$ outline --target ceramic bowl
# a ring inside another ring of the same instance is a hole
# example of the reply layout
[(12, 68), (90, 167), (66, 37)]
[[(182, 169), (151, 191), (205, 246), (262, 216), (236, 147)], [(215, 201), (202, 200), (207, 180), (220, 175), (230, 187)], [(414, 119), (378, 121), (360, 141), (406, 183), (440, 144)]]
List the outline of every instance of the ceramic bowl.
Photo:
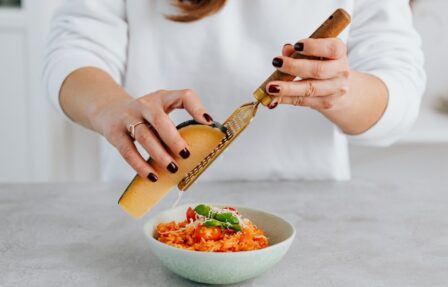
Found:
[[(263, 273), (279, 262), (288, 250), (296, 234), (295, 228), (290, 223), (278, 216), (267, 212), (247, 207), (231, 205), (235, 207), (243, 217), (250, 219), (259, 228), (263, 230), (268, 238), (270, 246), (260, 250), (229, 253), (201, 252), (179, 249), (160, 242), (155, 239), (155, 229), (158, 224), (175, 220), (179, 222), (185, 219), (185, 214), (188, 207), (194, 207), (198, 203), (192, 203), (164, 211), (150, 219), (144, 226), (144, 232), (148, 240), (151, 251), (159, 258), (163, 265), (173, 272), (183, 277), (196, 282), (212, 284), (230, 284), (240, 282), (257, 276)], [(210, 204), (209, 205), (221, 207), (230, 205)]]

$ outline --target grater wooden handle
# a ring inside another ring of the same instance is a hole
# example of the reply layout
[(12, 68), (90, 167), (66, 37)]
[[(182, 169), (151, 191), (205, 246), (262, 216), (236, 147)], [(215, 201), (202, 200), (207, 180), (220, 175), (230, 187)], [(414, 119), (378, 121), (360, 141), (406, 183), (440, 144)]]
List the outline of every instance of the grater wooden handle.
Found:
[[(349, 14), (343, 9), (337, 9), (309, 38), (331, 38), (336, 37), (351, 23), (351, 18)], [(270, 75), (253, 94), (255, 98), (265, 106), (269, 106), (273, 99), (266, 91), (266, 86), (269, 82), (278, 80), (283, 81), (292, 81), (296, 77), (276, 70), (271, 76)], [(305, 56), (295, 51), (290, 57), (297, 59), (312, 59), (316, 57)]]

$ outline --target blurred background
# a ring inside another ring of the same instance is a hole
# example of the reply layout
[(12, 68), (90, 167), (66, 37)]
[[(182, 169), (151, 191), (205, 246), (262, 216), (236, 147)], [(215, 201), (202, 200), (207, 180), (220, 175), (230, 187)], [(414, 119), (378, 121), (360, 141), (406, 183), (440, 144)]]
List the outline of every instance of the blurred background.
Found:
[[(97, 136), (72, 124), (59, 115), (49, 103), (41, 85), (40, 74), (42, 54), (51, 15), (61, 0), (0, 0), (0, 167), (0, 182), (80, 181), (95, 181), (99, 179), (99, 142)], [(426, 57), (426, 69), (428, 76), (428, 83), (419, 118), (413, 129), (399, 142), (392, 147), (384, 148), (351, 147), (352, 176), (357, 178), (398, 177), (405, 179), (410, 176), (424, 176), (429, 173), (436, 176), (446, 177), (448, 169), (448, 82), (446, 69), (448, 62), (446, 54), (448, 50), (448, 19), (445, 14), (448, 9), (448, 0), (419, 0), (414, 5), (414, 22), (423, 39), (423, 46)]]

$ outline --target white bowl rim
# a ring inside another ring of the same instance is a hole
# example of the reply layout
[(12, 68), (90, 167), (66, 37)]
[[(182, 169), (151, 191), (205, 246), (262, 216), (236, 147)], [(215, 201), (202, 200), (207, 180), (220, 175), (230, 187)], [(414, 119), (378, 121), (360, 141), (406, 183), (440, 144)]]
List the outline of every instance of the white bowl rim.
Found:
[[(145, 236), (156, 244), (164, 248), (172, 249), (180, 252), (184, 252), (188, 254), (192, 254), (212, 256), (238, 256), (238, 254), (242, 254), (251, 253), (251, 254), (267, 252), (272, 249), (278, 248), (282, 245), (286, 244), (294, 239), (296, 234), (296, 230), (294, 226), (288, 221), (275, 213), (273, 213), (250, 207), (246, 206), (236, 205), (232, 204), (210, 203), (188, 203), (171, 208), (160, 212), (149, 219), (147, 221), (144, 225), (143, 230)], [(152, 232), (150, 235), (147, 231), (154, 225), (153, 221), (160, 217), (162, 213), (166, 212), (172, 209), (183, 208), (181, 207), (188, 208), (199, 204), (204, 204), (212, 206), (229, 206), (233, 207), (237, 209), (242, 208), (251, 210), (268, 215), (268, 216), (275, 217), (285, 222), (292, 229), (292, 233), (285, 239), (281, 241), (269, 246), (265, 248), (255, 250), (232, 252), (218, 252), (196, 251), (179, 248), (161, 242), (152, 236)]]

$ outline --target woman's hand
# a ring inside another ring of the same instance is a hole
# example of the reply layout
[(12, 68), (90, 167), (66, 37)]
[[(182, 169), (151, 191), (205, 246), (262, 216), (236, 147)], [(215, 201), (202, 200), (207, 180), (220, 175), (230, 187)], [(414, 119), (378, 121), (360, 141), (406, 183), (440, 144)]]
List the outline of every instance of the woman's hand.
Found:
[[(161, 90), (136, 99), (129, 97), (121, 97), (104, 106), (97, 114), (92, 121), (93, 128), (104, 136), (111, 144), (117, 148), (121, 155), (141, 177), (145, 177), (154, 182), (158, 179), (156, 172), (137, 151), (134, 141), (129, 134), (128, 128), (130, 124), (135, 126), (135, 140), (141, 144), (155, 162), (173, 173), (177, 172), (178, 165), (169, 152), (176, 154), (185, 159), (189, 157), (190, 153), (187, 145), (178, 132), (168, 115), (172, 110), (183, 108), (198, 122), (205, 124), (210, 124), (214, 121), (206, 112), (197, 95), (190, 89), (169, 91)], [(148, 124), (134, 125), (140, 122), (144, 122)], [(165, 143), (169, 151), (164, 148)]]
[[(300, 80), (289, 82), (277, 81), (273, 81), (268, 84), (266, 88), (269, 94), (275, 96), (269, 108), (274, 108), (279, 104), (286, 104), (309, 107), (320, 111), (323, 110), (338, 109), (348, 105), (350, 100), (346, 96), (349, 91), (349, 86), (350, 68), (348, 63), (346, 46), (342, 41), (336, 38), (329, 38), (327, 39), (305, 39), (300, 41), (293, 46), (291, 44), (287, 44), (283, 47), (282, 56), (273, 59), (273, 65), (279, 70), (285, 73), (301, 78)], [(303, 55), (312, 56), (319, 58), (314, 60), (304, 59), (295, 59), (288, 57), (295, 51)]]
[[(309, 107), (317, 110), (347, 134), (359, 134), (369, 129), (380, 119), (386, 108), (388, 101), (388, 90), (383, 81), (372, 75), (350, 70), (345, 43), (336, 38), (326, 39), (305, 39), (300, 41), (293, 46), (289, 44), (285, 45), (282, 52), (283, 56), (274, 58), (273, 64), (278, 70), (300, 78), (300, 80), (290, 82), (278, 81), (273, 81), (267, 84), (266, 89), (270, 95), (274, 96), (274, 100), (269, 107), (274, 108), (279, 104), (286, 104)], [(295, 50), (303, 55), (316, 57), (318, 59), (294, 59), (289, 57)]]

